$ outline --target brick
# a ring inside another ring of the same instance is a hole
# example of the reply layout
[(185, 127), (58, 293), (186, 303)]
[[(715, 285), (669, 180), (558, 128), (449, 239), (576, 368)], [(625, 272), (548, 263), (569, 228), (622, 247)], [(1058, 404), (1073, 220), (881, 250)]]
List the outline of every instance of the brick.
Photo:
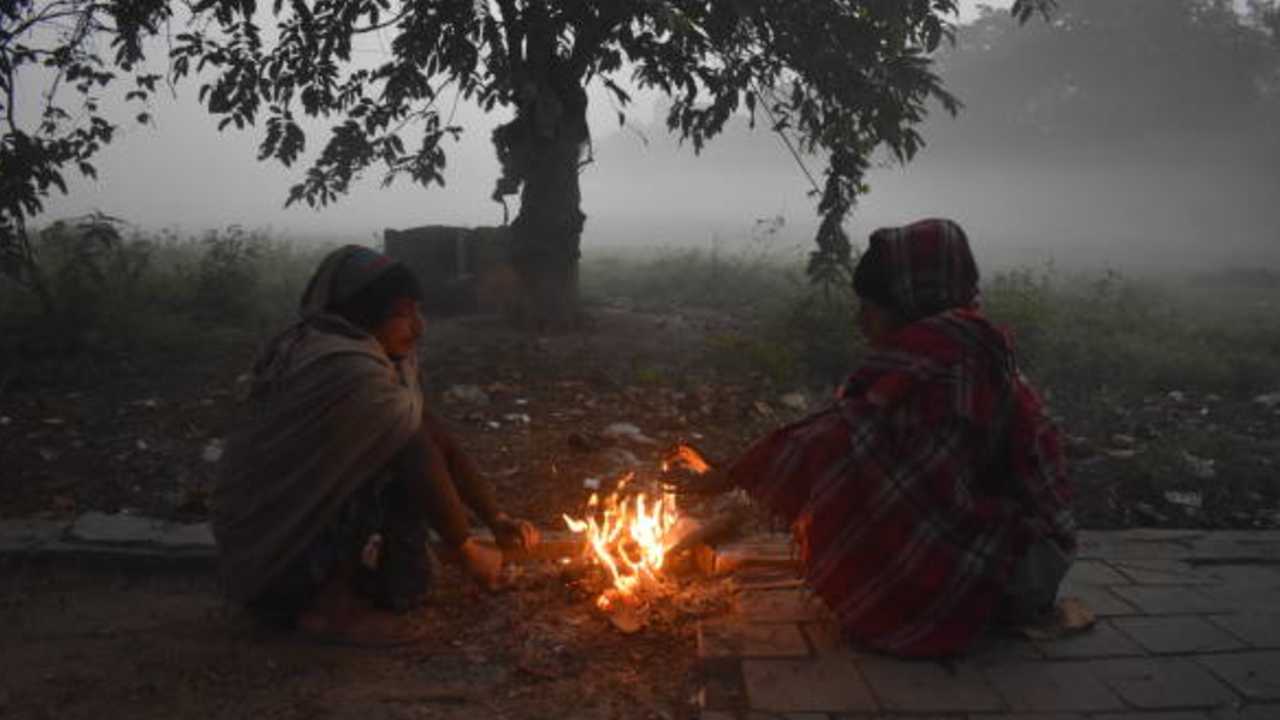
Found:
[(797, 624), (771, 624), (749, 623), (737, 621), (721, 622), (703, 621), (698, 626), (698, 653), (700, 658), (731, 657), (805, 657), (809, 655), (809, 647)]
[(844, 637), (842, 628), (837, 621), (833, 620), (801, 623), (800, 626), (809, 643), (814, 654), (842, 651), (853, 651), (853, 645)]
[(1246, 558), (1259, 560), (1280, 559), (1280, 534), (1275, 531), (1249, 530), (1245, 531), (1220, 531), (1207, 534), (1202, 538), (1192, 543), (1187, 556), (1214, 559), (1239, 559)]
[(1098, 677), (1132, 706), (1146, 710), (1209, 708), (1226, 706), (1237, 699), (1231, 690), (1189, 659), (1175, 658), (1144, 659), (1121, 659), (1097, 661), (1091, 664)]
[(1191, 614), (1217, 612), (1231, 609), (1229, 603), (1208, 594), (1206, 589), (1181, 586), (1119, 586), (1110, 588), (1114, 593), (1147, 614)]
[(850, 656), (842, 654), (830, 654), (807, 660), (745, 660), (742, 664), (742, 673), (750, 709), (758, 711), (791, 712), (826, 712), (830, 713), (869, 712), (877, 709), (876, 702)]
[(1212, 615), (1209, 619), (1219, 626), (1224, 628), (1238, 638), (1255, 648), (1262, 649), (1280, 648), (1280, 613), (1240, 613), (1227, 615)]
[(745, 619), (755, 622), (789, 623), (817, 621), (825, 618), (829, 614), (821, 600), (806, 590), (799, 589), (746, 592), (739, 596), (739, 614)]
[[(817, 712), (784, 712), (780, 715), (775, 712), (748, 712), (741, 720), (828, 720), (831, 716)], [(739, 716), (722, 710), (708, 710), (699, 715), (699, 720), (739, 720)]]
[(1092, 673), (1086, 664), (1071, 662), (1044, 662), (1027, 661), (989, 667), (986, 671), (989, 680), (1012, 710), (1019, 712), (1098, 712), (1124, 709), (1124, 703)]
[(1034, 643), (1021, 637), (1017, 637), (1006, 633), (989, 632), (982, 635), (966, 654), (967, 661), (981, 667), (999, 664), (1005, 664), (1028, 659), (1042, 659), (1044, 655), (1040, 648)]
[(1094, 715), (1092, 720), (1214, 720), (1210, 713), (1197, 710), (1174, 710), (1162, 712), (1157, 715), (1152, 715), (1145, 712), (1141, 715), (1126, 714), (1106, 715)]
[(1116, 584), (1124, 584), (1130, 582), (1106, 562), (1099, 560), (1082, 560), (1073, 564), (1066, 577), (1066, 582), (1073, 584), (1103, 585)]
[(1200, 589), (1201, 591), (1213, 599), (1216, 608), (1213, 612), (1274, 613), (1280, 606), (1280, 589), (1265, 587), (1248, 587), (1244, 588), (1228, 585)]
[(970, 720), (1086, 720), (1086, 716), (1072, 713), (1052, 713), (1048, 714), (1038, 713), (1029, 714), (1021, 713), (1014, 713), (1012, 714), (988, 715), (973, 715), (969, 716)]
[(1237, 708), (1221, 709), (1210, 714), (1211, 720), (1275, 720), (1280, 714), (1280, 707), (1272, 705), (1254, 705), (1246, 708)]
[(1143, 648), (1128, 636), (1118, 631), (1108, 621), (1102, 620), (1091, 630), (1050, 641), (1037, 643), (1045, 656), (1054, 659), (1068, 659), (1140, 656), (1144, 654)]
[(886, 710), (912, 712), (965, 712), (1001, 710), (1005, 704), (981, 672), (970, 664), (961, 664), (949, 669), (936, 662), (914, 662), (880, 658), (864, 658), (859, 661), (859, 666), (873, 693)]
[(1232, 686), (1235, 690), (1251, 700), (1262, 700), (1271, 701), (1280, 700), (1280, 651), (1256, 651), (1243, 653), (1199, 657), (1201, 663)]
[(1244, 645), (1230, 634), (1203, 618), (1195, 616), (1176, 616), (1172, 617), (1141, 617), (1117, 618), (1111, 621), (1120, 631), (1133, 638), (1145, 649), (1156, 654), (1173, 654), (1226, 651), (1244, 649)]
[(746, 707), (746, 694), (742, 679), (741, 661), (736, 659), (712, 659), (703, 661), (698, 667), (696, 680), (699, 706), (704, 710), (733, 710)]
[(1208, 570), (1200, 570), (1185, 562), (1169, 559), (1133, 560), (1118, 561), (1112, 564), (1117, 570), (1134, 583), (1149, 585), (1211, 585), (1220, 583), (1220, 579)]
[(1248, 564), (1236, 565), (1213, 565), (1205, 568), (1224, 585), (1241, 590), (1273, 590), (1280, 589), (1280, 569), (1273, 565)]
[(1059, 598), (1078, 597), (1099, 617), (1138, 614), (1138, 609), (1112, 592), (1112, 588), (1106, 586), (1082, 584), (1072, 584), (1064, 583), (1059, 592)]

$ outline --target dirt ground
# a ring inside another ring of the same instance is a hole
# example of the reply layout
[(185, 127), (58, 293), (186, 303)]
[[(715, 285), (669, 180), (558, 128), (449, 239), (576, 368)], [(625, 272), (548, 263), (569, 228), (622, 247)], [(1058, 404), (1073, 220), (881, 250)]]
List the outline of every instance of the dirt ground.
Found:
[[(377, 652), (319, 647), (260, 629), (219, 600), (213, 578), (197, 575), (138, 575), (110, 569), (9, 563), (0, 570), (0, 716), (20, 718), (97, 717), (106, 707), (125, 717), (341, 717), (674, 718), (689, 715), (695, 619), (715, 608), (678, 609), (634, 636), (622, 636), (593, 610), (590, 591), (565, 580), (554, 567), (528, 569), (515, 592), (491, 597), (447, 581), (423, 617), (433, 640), (406, 650)], [(704, 360), (708, 336), (744, 330), (734, 318), (709, 312), (650, 314), (600, 306), (580, 333), (536, 338), (508, 330), (494, 317), (434, 322), (422, 346), (431, 402), (493, 479), (505, 508), (551, 529), (562, 529), (561, 513), (579, 510), (589, 493), (588, 478), (608, 482), (629, 469), (652, 475), (662, 449), (678, 440), (693, 441), (713, 457), (728, 458), (752, 438), (806, 412), (792, 394), (799, 390), (811, 408), (822, 402), (827, 388), (776, 387), (762, 376), (717, 376)], [(110, 370), (55, 388), (0, 377), (0, 517), (40, 516), (69, 519), (82, 511), (134, 512), (182, 520), (204, 520), (220, 442), (236, 425), (254, 341), (211, 337), (208, 354), (161, 364), (150, 358), (118, 358)], [(1115, 407), (1106, 398), (1087, 398), (1088, 417), (1063, 417), (1078, 486), (1077, 513), (1087, 527), (1146, 525), (1250, 528), (1280, 523), (1274, 467), (1280, 460), (1280, 414), (1249, 399), (1179, 393)], [(1200, 492), (1200, 508), (1170, 501), (1168, 491), (1186, 486)], [(1212, 467), (1194, 464), (1212, 455)]]
[[(651, 315), (606, 308), (596, 312), (582, 333), (537, 338), (509, 330), (496, 317), (443, 320), (430, 327), (422, 348), (431, 404), (493, 480), (507, 508), (539, 522), (561, 526), (560, 514), (585, 498), (582, 482), (587, 477), (608, 478), (626, 469), (656, 468), (660, 449), (679, 439), (695, 441), (711, 455), (727, 456), (780, 419), (797, 415), (747, 379), (724, 383), (696, 368), (706, 336), (737, 327), (731, 318), (709, 314)], [(71, 515), (91, 509), (193, 520), (203, 519), (216, 465), (204, 456), (235, 427), (255, 347), (252, 338), (208, 356), (161, 366), (143, 359), (122, 359), (113, 374), (71, 388), (11, 387), (0, 399), (0, 456), (5, 458), (8, 476), (0, 495), (0, 516)], [(633, 425), (643, 436), (607, 437), (606, 429), (617, 422)], [(482, 403), (448, 391), (461, 385), (482, 390)]]
[(590, 590), (565, 580), (551, 565), (527, 567), (511, 592), (489, 596), (452, 576), (446, 577), (431, 606), (415, 616), (428, 630), (426, 642), (400, 649), (368, 650), (310, 644), (258, 624), (221, 601), (209, 576), (131, 575), (119, 570), (6, 565), (0, 571), (0, 716), (8, 718), (98, 718), (105, 713), (128, 718), (565, 718), (677, 718), (691, 716), (695, 614), (717, 612), (715, 605), (688, 605), (654, 621), (636, 635), (621, 635), (595, 609)]

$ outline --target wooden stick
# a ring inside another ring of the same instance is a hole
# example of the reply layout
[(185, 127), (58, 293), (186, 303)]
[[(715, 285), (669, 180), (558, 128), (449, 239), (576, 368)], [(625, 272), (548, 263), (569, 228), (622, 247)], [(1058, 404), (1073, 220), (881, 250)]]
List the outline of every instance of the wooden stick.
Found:
[(747, 518), (744, 512), (731, 510), (712, 519), (691, 532), (666, 551), (668, 555), (674, 555), (700, 545), (712, 545), (729, 539), (737, 533)]

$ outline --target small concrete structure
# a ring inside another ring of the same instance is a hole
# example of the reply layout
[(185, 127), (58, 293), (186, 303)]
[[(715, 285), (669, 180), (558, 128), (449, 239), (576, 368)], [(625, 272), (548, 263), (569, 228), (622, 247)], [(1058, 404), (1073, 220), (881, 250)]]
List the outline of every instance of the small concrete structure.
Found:
[(516, 294), (515, 276), (510, 264), (511, 252), (510, 231), (505, 227), (479, 227), (473, 228), (439, 225), (431, 225), (404, 230), (385, 229), (384, 234), (384, 252), (409, 266), (422, 282), (424, 295), (423, 308), (432, 314), (445, 315), (500, 311)]

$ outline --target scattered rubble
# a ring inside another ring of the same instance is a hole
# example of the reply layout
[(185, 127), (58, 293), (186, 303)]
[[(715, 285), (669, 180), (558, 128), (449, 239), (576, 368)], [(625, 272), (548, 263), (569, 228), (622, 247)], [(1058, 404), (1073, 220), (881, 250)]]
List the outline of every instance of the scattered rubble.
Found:
[(1205, 480), (1213, 479), (1217, 474), (1215, 460), (1197, 456), (1187, 451), (1182, 451), (1182, 457), (1188, 469), (1195, 478)]
[(1182, 507), (1189, 514), (1195, 514), (1203, 507), (1203, 497), (1200, 492), (1171, 490), (1164, 493), (1164, 498), (1171, 504)]
[(606, 438), (614, 440), (626, 440), (636, 444), (647, 445), (656, 445), (657, 441), (649, 437), (642, 432), (639, 427), (633, 424), (625, 422), (617, 422), (609, 425), (602, 430), (601, 435)]
[(488, 405), (490, 401), (489, 394), (477, 385), (461, 384), (451, 386), (445, 391), (443, 398), (446, 403), (457, 403), (475, 405)]
[(782, 395), (779, 399), (779, 403), (790, 409), (798, 411), (804, 411), (808, 409), (809, 405), (809, 399), (804, 393), (796, 391)]
[(1256, 396), (1253, 400), (1253, 402), (1260, 405), (1269, 410), (1280, 407), (1280, 391)]
[(222, 458), (224, 451), (224, 442), (220, 439), (215, 438), (210, 440), (204, 447), (201, 454), (202, 460), (207, 463), (218, 463)]

